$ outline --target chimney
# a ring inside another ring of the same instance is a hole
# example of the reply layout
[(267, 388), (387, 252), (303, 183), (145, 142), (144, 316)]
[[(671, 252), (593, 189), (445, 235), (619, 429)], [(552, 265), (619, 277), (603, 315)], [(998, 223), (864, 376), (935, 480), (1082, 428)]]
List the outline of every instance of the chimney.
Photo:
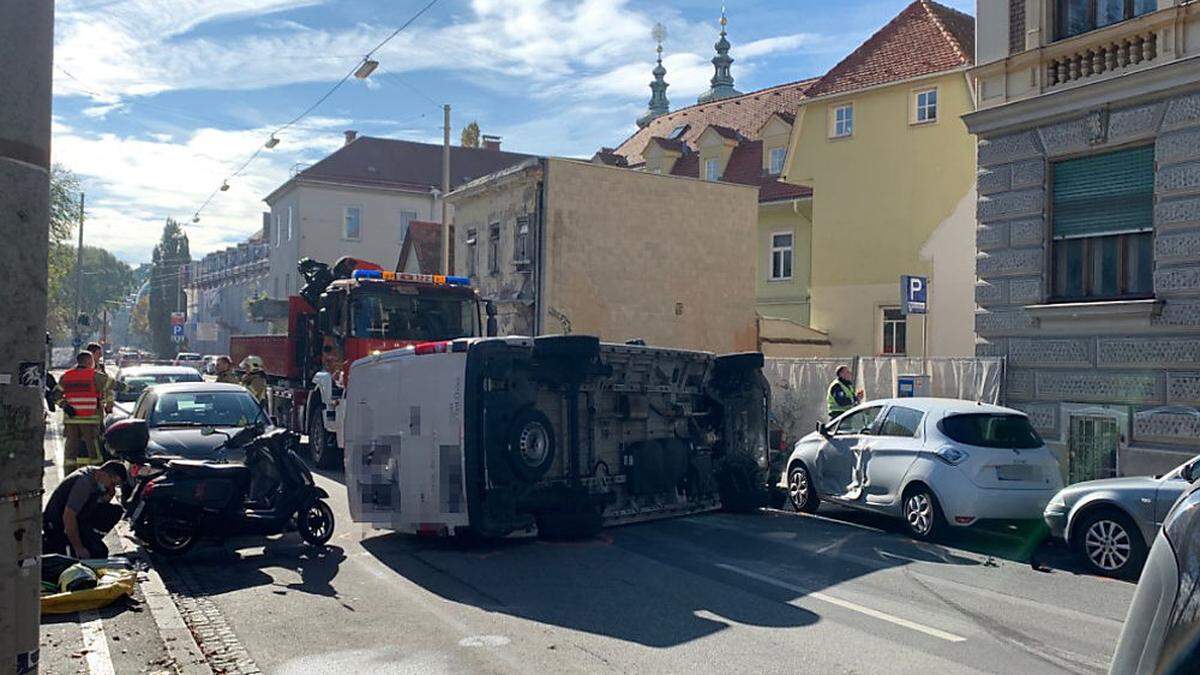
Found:
[(344, 132), (345, 140), (345, 145), (348, 145), (354, 141), (357, 137), (357, 130), (347, 130)]
[(499, 136), (485, 134), (481, 137), (483, 149), (491, 151), (499, 151), (501, 144), (501, 137)]

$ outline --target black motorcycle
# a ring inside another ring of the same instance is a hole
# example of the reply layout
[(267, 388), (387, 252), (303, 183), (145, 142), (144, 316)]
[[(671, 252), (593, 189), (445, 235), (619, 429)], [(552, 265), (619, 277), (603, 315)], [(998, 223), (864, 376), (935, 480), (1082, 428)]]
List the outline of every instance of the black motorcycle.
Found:
[(315, 484), (309, 470), (291, 448), (296, 445), (295, 434), (281, 428), (265, 434), (260, 427), (248, 426), (231, 435), (215, 429), (205, 429), (205, 433), (226, 435), (226, 440), (217, 450), (238, 449), (245, 453), (245, 463), (205, 460), (149, 458), (144, 455), (149, 436), (145, 421), (130, 419), (113, 424), (105, 434), (107, 443), (122, 457), (147, 471), (134, 481), (126, 506), (135, 533), (150, 550), (169, 555), (182, 555), (201, 538), (223, 539), (245, 534), (272, 535), (296, 529), (305, 542), (313, 546), (324, 546), (334, 531), (334, 512), (324, 500), (329, 495)]

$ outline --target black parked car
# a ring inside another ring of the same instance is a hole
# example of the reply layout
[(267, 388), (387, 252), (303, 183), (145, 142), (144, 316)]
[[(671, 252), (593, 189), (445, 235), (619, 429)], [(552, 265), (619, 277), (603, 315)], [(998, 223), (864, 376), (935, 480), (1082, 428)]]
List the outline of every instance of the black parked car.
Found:
[[(142, 394), (131, 411), (131, 418), (146, 420), (150, 437), (146, 453), (151, 456), (162, 455), (193, 459), (210, 459), (225, 437), (220, 434), (205, 434), (201, 431), (208, 426), (230, 435), (247, 426), (258, 426), (266, 432), (274, 428), (265, 412), (249, 391), (240, 385), (203, 382), (187, 382), (183, 383), (152, 385)], [(240, 452), (232, 451), (225, 456), (233, 460), (241, 460)]]
[(1110, 673), (1122, 675), (1137, 673), (1194, 673), (1200, 671), (1200, 482), (1196, 482), (1180, 499), (1165, 519), (1148, 556), (1120, 637)]

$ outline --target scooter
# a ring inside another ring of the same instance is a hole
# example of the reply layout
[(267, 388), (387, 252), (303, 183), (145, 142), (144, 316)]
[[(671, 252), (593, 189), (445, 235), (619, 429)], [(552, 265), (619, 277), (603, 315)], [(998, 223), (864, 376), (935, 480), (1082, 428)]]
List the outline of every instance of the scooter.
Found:
[[(243, 534), (274, 535), (296, 528), (304, 541), (313, 546), (324, 546), (334, 531), (334, 514), (325, 500), (329, 495), (314, 483), (311, 473), (291, 448), (297, 444), (293, 433), (280, 429), (264, 434), (262, 429), (250, 425), (231, 435), (212, 428), (205, 428), (201, 433), (226, 435), (226, 440), (216, 450), (239, 449), (245, 453), (245, 464), (222, 461), (173, 459), (153, 462), (158, 473), (135, 485), (130, 506), (130, 517), (134, 532), (150, 550), (167, 555), (183, 555), (202, 538), (222, 539)], [(125, 420), (114, 424), (106, 434), (109, 443), (124, 455), (136, 455), (149, 439), (143, 420)]]

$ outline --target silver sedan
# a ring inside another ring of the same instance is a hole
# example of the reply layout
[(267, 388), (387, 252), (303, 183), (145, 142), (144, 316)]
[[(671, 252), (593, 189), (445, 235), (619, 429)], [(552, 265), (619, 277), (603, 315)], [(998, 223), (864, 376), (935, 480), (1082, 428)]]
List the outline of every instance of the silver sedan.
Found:
[(1043, 513), (1052, 537), (1066, 541), (1093, 571), (1107, 576), (1136, 578), (1146, 557), (1149, 542), (1153, 541), (1167, 513), (1194, 480), (1200, 479), (1200, 455), (1180, 465), (1165, 475), (1117, 478), (1088, 481), (1067, 486), (1051, 499)]

